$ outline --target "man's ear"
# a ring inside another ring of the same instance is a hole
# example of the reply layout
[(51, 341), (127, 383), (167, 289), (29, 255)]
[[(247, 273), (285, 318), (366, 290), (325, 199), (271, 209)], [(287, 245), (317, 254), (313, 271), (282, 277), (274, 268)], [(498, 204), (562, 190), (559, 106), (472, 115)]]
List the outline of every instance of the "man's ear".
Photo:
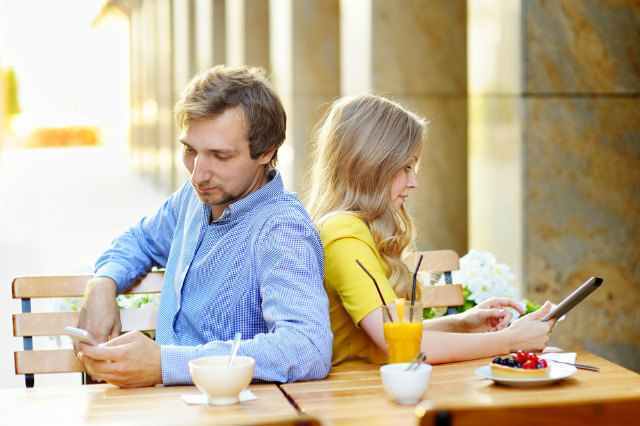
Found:
[(260, 165), (268, 165), (271, 161), (277, 149), (275, 147), (271, 147), (270, 149), (264, 152), (259, 156), (257, 160)]

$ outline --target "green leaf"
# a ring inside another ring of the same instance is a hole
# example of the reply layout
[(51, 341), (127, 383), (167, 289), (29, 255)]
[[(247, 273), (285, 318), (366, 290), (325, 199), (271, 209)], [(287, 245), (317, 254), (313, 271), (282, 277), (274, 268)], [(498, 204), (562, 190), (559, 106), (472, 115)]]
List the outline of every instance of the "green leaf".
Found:
[(471, 295), (471, 291), (465, 286), (463, 286), (463, 296), (466, 301), (467, 298), (468, 300)]
[(537, 310), (541, 307), (541, 306), (527, 299), (525, 299), (526, 306), (526, 310), (525, 314), (528, 314)]
[(472, 308), (477, 304), (473, 301), (466, 299), (464, 302), (464, 303), (461, 308), (461, 312), (463, 312)]
[(431, 319), (435, 317), (435, 311), (431, 308), (425, 308), (423, 311), (423, 319)]

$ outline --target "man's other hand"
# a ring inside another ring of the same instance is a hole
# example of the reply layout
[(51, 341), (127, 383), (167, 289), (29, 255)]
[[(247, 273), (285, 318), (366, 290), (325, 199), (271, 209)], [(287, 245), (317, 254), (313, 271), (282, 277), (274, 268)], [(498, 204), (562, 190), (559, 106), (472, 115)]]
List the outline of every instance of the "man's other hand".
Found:
[[(82, 306), (79, 313), (78, 327), (86, 330), (93, 335), (97, 342), (105, 342), (120, 335), (121, 328), (120, 315), (116, 300), (116, 284), (112, 279), (104, 277), (97, 277), (88, 281)], [(74, 349), (77, 354), (84, 348), (83, 344), (79, 345), (74, 342)]]
[(94, 378), (100, 379), (119, 387), (126, 388), (152, 386), (162, 383), (161, 360), (160, 346), (139, 331), (131, 331), (104, 344), (96, 346), (89, 346), (83, 345), (83, 349), (79, 356), (89, 374)]

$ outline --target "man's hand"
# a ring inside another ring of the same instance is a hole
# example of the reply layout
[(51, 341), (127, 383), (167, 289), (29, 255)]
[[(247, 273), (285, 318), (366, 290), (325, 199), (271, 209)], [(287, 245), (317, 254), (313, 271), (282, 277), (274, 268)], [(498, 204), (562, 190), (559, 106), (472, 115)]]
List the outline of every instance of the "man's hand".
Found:
[(463, 332), (484, 332), (501, 330), (508, 326), (513, 316), (511, 312), (505, 308), (513, 308), (521, 314), (525, 313), (521, 305), (517, 302), (509, 298), (490, 298), (461, 314)]
[(160, 346), (139, 331), (131, 331), (104, 344), (96, 346), (83, 345), (83, 350), (79, 356), (89, 374), (94, 378), (100, 379), (120, 387), (125, 388), (152, 386), (162, 383), (161, 360)]
[[(88, 281), (84, 300), (79, 315), (78, 327), (89, 331), (98, 342), (105, 342), (112, 338), (119, 336), (121, 329), (120, 316), (118, 307), (116, 301), (116, 284), (112, 279), (103, 277), (96, 277)], [(74, 349), (76, 353), (82, 350), (84, 346), (74, 343)]]

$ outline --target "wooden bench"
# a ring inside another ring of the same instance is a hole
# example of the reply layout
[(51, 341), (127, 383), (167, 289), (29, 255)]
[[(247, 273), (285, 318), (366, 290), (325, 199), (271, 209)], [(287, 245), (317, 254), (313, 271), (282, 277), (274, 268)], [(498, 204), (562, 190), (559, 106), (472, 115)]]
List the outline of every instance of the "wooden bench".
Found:
[[(79, 312), (32, 312), (31, 299), (83, 297), (87, 282), (92, 275), (72, 275), (70, 276), (27, 276), (15, 278), (12, 282), (12, 298), (21, 300), (21, 313), (12, 314), (13, 336), (23, 338), (23, 351), (14, 351), (15, 374), (25, 375), (25, 385), (30, 388), (34, 386), (34, 374), (84, 372), (83, 367), (71, 349), (38, 350), (33, 347), (33, 336), (56, 336), (63, 335), (64, 327), (77, 325)], [(143, 308), (120, 309), (122, 332), (133, 330), (149, 331), (155, 330), (157, 311), (153, 306)], [(137, 281), (126, 294), (159, 294), (163, 285), (163, 272), (152, 272)], [(83, 384), (87, 381), (83, 373)]]

